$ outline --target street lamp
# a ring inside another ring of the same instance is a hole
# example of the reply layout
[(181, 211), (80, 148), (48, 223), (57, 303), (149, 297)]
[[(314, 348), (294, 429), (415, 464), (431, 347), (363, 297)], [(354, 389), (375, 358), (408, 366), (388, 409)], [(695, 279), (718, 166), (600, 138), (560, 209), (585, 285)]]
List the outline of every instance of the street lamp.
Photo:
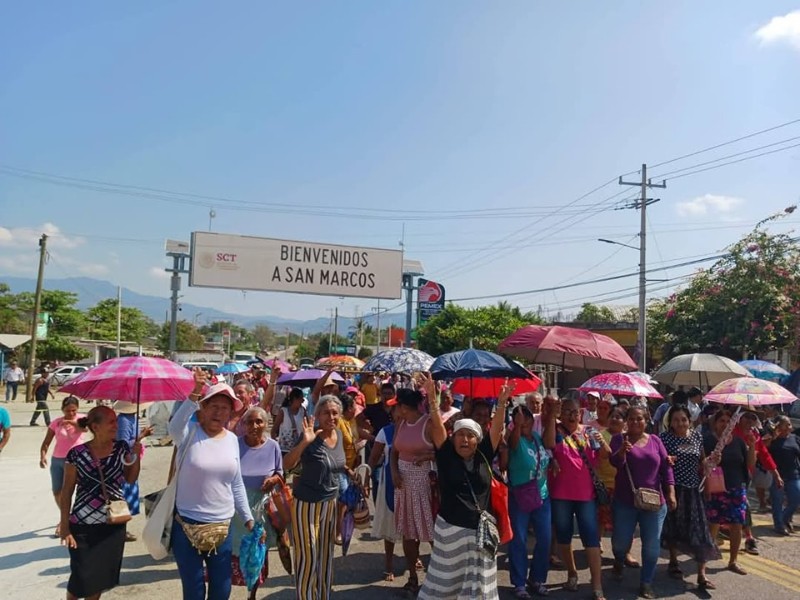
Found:
[(640, 372), (646, 372), (646, 283), (644, 257), (644, 248), (640, 237), (640, 246), (637, 247), (624, 243), (602, 238), (597, 239), (601, 242), (626, 247), (640, 252), (640, 261), (638, 267), (639, 280), (638, 317), (638, 322), (637, 343), (639, 347), (638, 367)]

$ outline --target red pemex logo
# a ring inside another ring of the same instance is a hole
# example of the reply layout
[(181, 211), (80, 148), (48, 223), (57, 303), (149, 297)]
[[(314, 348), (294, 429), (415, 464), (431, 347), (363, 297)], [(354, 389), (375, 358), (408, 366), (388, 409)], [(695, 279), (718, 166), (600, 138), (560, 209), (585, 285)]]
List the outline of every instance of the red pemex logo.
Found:
[(443, 296), (443, 291), (441, 287), (438, 283), (431, 281), (426, 281), (419, 289), (418, 302), (437, 302), (441, 300)]

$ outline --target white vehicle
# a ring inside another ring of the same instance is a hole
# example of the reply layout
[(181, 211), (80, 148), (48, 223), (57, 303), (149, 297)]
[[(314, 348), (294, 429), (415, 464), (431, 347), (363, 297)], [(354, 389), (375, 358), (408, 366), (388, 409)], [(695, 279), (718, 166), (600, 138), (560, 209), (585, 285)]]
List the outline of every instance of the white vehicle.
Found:
[(220, 365), (217, 363), (210, 362), (192, 361), (181, 363), (181, 366), (191, 371), (195, 367), (199, 367), (204, 370), (208, 371), (212, 370), (216, 372)]
[[(90, 367), (86, 365), (62, 365), (49, 373), (50, 384), (54, 386), (62, 386), (82, 373), (86, 372)], [(33, 381), (37, 380), (42, 376), (38, 374), (34, 374)]]
[(233, 353), (232, 360), (233, 362), (245, 364), (248, 362), (256, 359), (256, 352), (240, 351), (234, 351)]

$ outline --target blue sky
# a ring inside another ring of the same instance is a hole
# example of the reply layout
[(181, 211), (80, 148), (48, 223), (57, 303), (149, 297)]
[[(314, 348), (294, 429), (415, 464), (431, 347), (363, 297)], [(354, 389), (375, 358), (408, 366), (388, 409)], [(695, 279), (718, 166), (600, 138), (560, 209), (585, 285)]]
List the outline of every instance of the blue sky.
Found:
[[(404, 233), (406, 257), (422, 260), (428, 277), (443, 282), (451, 299), (550, 287), (637, 269), (637, 253), (595, 241), (599, 236), (637, 245), (638, 213), (611, 209), (637, 190), (611, 184), (570, 206), (578, 197), (619, 175), (800, 117), (800, 4), (796, 2), (501, 2), (245, 2), (233, 4), (193, 1), (123, 3), (11, 3), (0, 9), (0, 53), (4, 72), (0, 100), (0, 274), (35, 277), (38, 234), (53, 232), (48, 277), (93, 276), (148, 294), (169, 295), (162, 242), (209, 228), (209, 208), (216, 210), (211, 229), (227, 233), (396, 248)], [(799, 200), (800, 147), (670, 181), (650, 210), (649, 263), (655, 266), (715, 253), (749, 230), (755, 222)], [(185, 301), (241, 313), (315, 319), (336, 305), (344, 315), (368, 311), (376, 301), (183, 287)], [(635, 304), (635, 277), (620, 281), (510, 298), (516, 305), (569, 314), (583, 301)], [(654, 176), (800, 135), (798, 123), (650, 171)], [(27, 177), (18, 169), (220, 198), (115, 193)], [(652, 284), (651, 297), (663, 295), (694, 267), (682, 267), (652, 276), (672, 281)]]

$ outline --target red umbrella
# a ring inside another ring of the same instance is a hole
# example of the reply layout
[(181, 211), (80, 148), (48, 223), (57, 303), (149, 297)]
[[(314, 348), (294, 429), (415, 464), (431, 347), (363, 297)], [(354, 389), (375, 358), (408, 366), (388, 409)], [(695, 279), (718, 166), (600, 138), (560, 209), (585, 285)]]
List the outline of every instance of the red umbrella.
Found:
[(637, 365), (622, 347), (610, 337), (592, 332), (585, 329), (556, 326), (529, 325), (519, 329), (502, 341), (498, 348), (499, 352), (520, 357), (532, 363), (552, 364), (564, 367), (606, 371), (631, 371), (636, 369)]
[[(505, 384), (506, 378), (456, 378), (450, 388), (453, 393), (479, 398), (495, 398), (499, 396), (501, 387)], [(534, 375), (529, 379), (509, 379), (508, 382), (515, 384), (514, 395), (529, 393), (537, 391), (541, 384), (541, 379)]]

